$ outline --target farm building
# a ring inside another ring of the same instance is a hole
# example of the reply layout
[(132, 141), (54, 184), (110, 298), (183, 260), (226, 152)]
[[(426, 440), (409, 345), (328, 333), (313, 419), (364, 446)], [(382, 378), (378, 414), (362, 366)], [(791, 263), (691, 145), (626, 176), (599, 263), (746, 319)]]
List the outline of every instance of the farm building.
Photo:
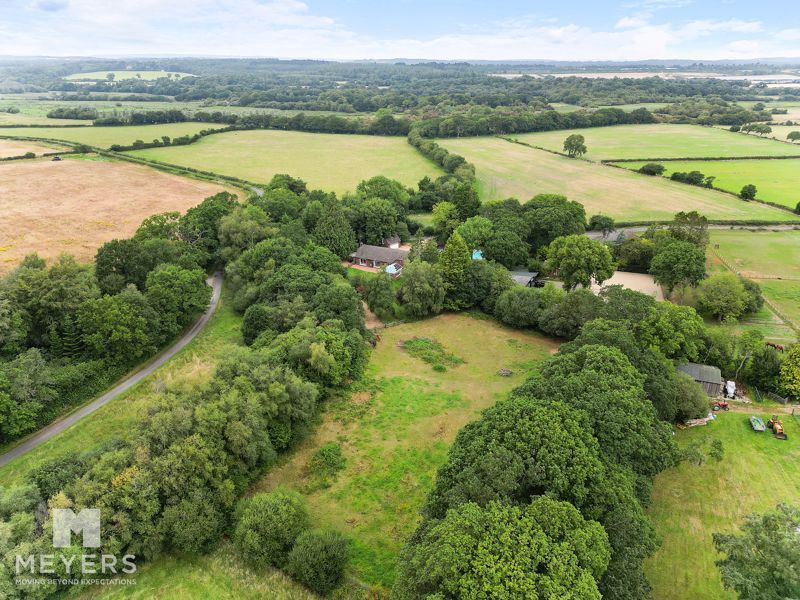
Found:
[(723, 382), (720, 369), (716, 367), (694, 363), (688, 363), (677, 367), (679, 371), (686, 373), (702, 386), (709, 397), (716, 397), (721, 393)]
[(399, 236), (394, 236), (383, 239), (383, 246), (393, 249), (399, 249), (401, 245), (402, 241)]
[(350, 255), (350, 261), (354, 264), (367, 267), (380, 268), (390, 265), (395, 265), (402, 266), (409, 252), (398, 248), (392, 248), (362, 244), (357, 250)]

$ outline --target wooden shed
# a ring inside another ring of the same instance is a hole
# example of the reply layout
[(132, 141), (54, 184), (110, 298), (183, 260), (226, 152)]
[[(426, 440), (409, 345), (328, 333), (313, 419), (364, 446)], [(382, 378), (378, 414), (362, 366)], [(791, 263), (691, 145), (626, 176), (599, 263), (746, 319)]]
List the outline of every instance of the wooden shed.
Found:
[(686, 363), (677, 367), (679, 371), (686, 373), (702, 386), (709, 397), (715, 398), (721, 393), (723, 382), (720, 369), (713, 366), (694, 363)]

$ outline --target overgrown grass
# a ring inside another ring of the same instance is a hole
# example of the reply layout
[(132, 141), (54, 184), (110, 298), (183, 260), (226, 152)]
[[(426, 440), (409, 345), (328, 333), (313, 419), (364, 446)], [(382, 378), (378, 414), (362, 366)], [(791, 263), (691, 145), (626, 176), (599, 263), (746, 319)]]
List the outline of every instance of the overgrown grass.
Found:
[(447, 351), (437, 340), (426, 337), (416, 337), (403, 341), (403, 349), (413, 356), (431, 365), (435, 371), (444, 372), (449, 367), (454, 367), (463, 364), (464, 360), (460, 357)]
[[(707, 600), (734, 599), (735, 595), (724, 590), (714, 561), (718, 559), (711, 537), (713, 533), (734, 531), (749, 512), (767, 510), (782, 501), (796, 504), (800, 493), (800, 425), (788, 414), (783, 420), (789, 438), (786, 442), (775, 439), (770, 432), (756, 433), (751, 430), (747, 414), (731, 412), (722, 415), (708, 426), (678, 432), (678, 443), (684, 447), (701, 441), (706, 454), (714, 440), (722, 441), (725, 457), (718, 462), (710, 458), (701, 466), (685, 463), (658, 476), (655, 482), (652, 503), (648, 511), (663, 542), (659, 552), (647, 562), (647, 572), (657, 600)], [(771, 415), (761, 414), (765, 421)]]
[[(371, 358), (366, 381), (351, 396), (330, 403), (318, 431), (283, 465), (268, 472), (252, 492), (270, 490), (282, 484), (303, 492), (317, 525), (335, 527), (351, 537), (353, 550), (352, 575), (384, 590), (394, 582), (397, 555), (418, 521), (418, 515), (439, 466), (445, 462), (450, 443), (463, 426), (522, 382), (532, 367), (556, 348), (555, 343), (538, 336), (508, 329), (491, 320), (479, 320), (461, 313), (388, 328), (381, 332), (382, 339)], [(468, 365), (441, 372), (420, 368), (419, 359), (402, 349), (403, 341), (422, 337), (435, 340), (464, 357)], [(309, 490), (308, 462), (318, 449), (332, 442), (340, 444), (346, 464), (329, 487)], [(512, 368), (514, 375), (507, 378), (496, 375), (500, 368)]]
[(241, 318), (231, 309), (227, 289), (224, 289), (218, 309), (204, 330), (188, 345), (166, 364), (140, 383), (57, 436), (6, 465), (0, 469), (0, 485), (7, 485), (21, 481), (29, 471), (43, 461), (72, 452), (83, 452), (113, 438), (128, 438), (146, 410), (164, 388), (187, 389), (203, 384), (209, 379), (218, 360), (241, 342), (240, 332)]

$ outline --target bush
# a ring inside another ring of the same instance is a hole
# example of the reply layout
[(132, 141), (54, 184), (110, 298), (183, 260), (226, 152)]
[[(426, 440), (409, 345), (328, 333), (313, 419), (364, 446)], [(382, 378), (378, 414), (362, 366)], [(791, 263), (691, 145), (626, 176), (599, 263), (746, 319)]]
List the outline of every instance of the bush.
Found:
[(661, 175), (665, 172), (666, 168), (662, 165), (655, 163), (647, 163), (638, 169), (638, 172), (644, 174), (652, 176), (657, 176)]
[(287, 573), (320, 595), (326, 595), (340, 585), (344, 578), (344, 573), (349, 554), (348, 541), (338, 532), (332, 530), (320, 532), (306, 531), (299, 536), (288, 558)]
[(676, 374), (677, 408), (676, 417), (677, 421), (685, 421), (689, 419), (699, 418), (707, 414), (709, 408), (708, 399), (703, 388), (692, 379), (689, 375), (680, 372)]
[(329, 442), (320, 447), (313, 455), (309, 463), (308, 469), (311, 474), (320, 477), (330, 477), (334, 475), (344, 467), (346, 462), (342, 454), (340, 444), (333, 442)]
[(747, 201), (755, 199), (757, 193), (757, 189), (755, 185), (751, 184), (747, 184), (741, 189), (740, 194), (740, 198)]
[(274, 566), (280, 567), (285, 564), (292, 546), (299, 535), (308, 528), (309, 518), (301, 497), (297, 492), (279, 489), (271, 493), (258, 495), (249, 500), (243, 502), (233, 538), (234, 543), (244, 560), (255, 567)]

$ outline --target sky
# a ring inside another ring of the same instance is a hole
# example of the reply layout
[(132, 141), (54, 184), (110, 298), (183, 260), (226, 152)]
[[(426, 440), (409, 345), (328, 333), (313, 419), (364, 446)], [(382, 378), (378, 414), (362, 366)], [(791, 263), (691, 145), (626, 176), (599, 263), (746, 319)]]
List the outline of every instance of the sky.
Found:
[(0, 55), (31, 56), (247, 56), (287, 58), (353, 59), (534, 60), (745, 59), (775, 57), (800, 57), (800, 12), (796, 0), (621, 0), (614, 1), (430, 0), (305, 0), (0, 0)]

